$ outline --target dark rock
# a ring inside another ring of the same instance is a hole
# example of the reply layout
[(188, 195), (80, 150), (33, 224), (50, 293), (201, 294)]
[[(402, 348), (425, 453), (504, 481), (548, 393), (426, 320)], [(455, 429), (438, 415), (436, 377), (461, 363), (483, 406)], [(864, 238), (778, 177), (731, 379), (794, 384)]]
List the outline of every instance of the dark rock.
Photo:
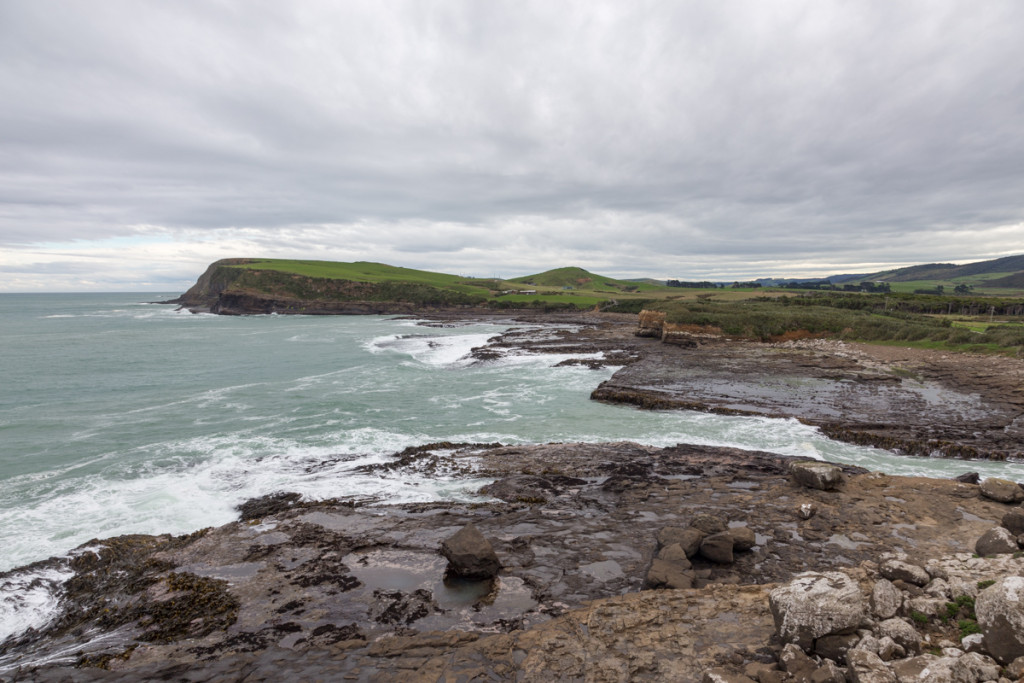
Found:
[(291, 508), (300, 500), (301, 494), (293, 492), (278, 492), (256, 498), (250, 499), (235, 507), (240, 513), (240, 521), (246, 521), (255, 520), (274, 515)]
[(1016, 536), (1004, 527), (993, 527), (980, 537), (975, 545), (975, 552), (979, 555), (983, 556), (1016, 553), (1019, 549)]
[(846, 683), (846, 676), (843, 670), (832, 660), (826, 659), (820, 668), (812, 673), (810, 679), (810, 683)]
[(458, 532), (442, 542), (440, 552), (449, 561), (448, 570), (456, 575), (467, 578), (481, 579), (494, 577), (499, 572), (501, 565), (499, 560), (489, 541), (470, 523), (465, 526)]
[(685, 552), (680, 544), (676, 543), (662, 548), (658, 553), (657, 557), (661, 559), (676, 565), (681, 569), (688, 569), (692, 566)]
[(856, 633), (833, 635), (825, 636), (817, 639), (814, 644), (814, 653), (823, 658), (832, 660), (840, 663), (845, 662), (846, 653), (854, 647), (860, 641), (860, 636)]
[(797, 461), (790, 466), (790, 472), (795, 482), (802, 486), (822, 490), (834, 490), (842, 484), (842, 467), (819, 461)]
[(701, 556), (713, 562), (720, 564), (730, 564), (734, 561), (733, 554), (733, 537), (727, 532), (721, 532), (705, 537), (700, 545), (699, 552)]
[(658, 532), (657, 537), (658, 543), (660, 547), (666, 547), (673, 544), (679, 544), (684, 551), (687, 557), (692, 557), (697, 554), (704, 536), (699, 530), (694, 528), (670, 527), (665, 527)]
[(752, 549), (756, 544), (756, 536), (754, 531), (748, 527), (735, 527), (728, 530), (729, 535), (733, 538), (733, 550), (737, 552), (742, 552)]
[(959, 475), (954, 478), (955, 480), (963, 483), (974, 484), (978, 484), (980, 480), (980, 476), (978, 472), (967, 472)]
[(659, 558), (654, 558), (645, 580), (645, 587), (652, 588), (686, 589), (694, 587), (695, 574), (682, 566)]
[(727, 525), (719, 518), (713, 515), (707, 514), (698, 514), (690, 523), (690, 527), (698, 529), (706, 536), (723, 532), (727, 530)]
[(793, 643), (788, 643), (784, 647), (779, 657), (779, 665), (781, 669), (789, 674), (795, 679), (809, 681), (811, 675), (817, 668), (817, 663), (806, 654), (800, 647)]
[(1001, 522), (1001, 526), (1009, 530), (1015, 536), (1019, 536), (1024, 533), (1024, 508), (1015, 508), (1006, 513), (1002, 518)]
[(550, 501), (556, 493), (554, 485), (544, 477), (529, 475), (518, 475), (500, 479), (479, 489), (481, 493), (509, 502), (541, 503)]

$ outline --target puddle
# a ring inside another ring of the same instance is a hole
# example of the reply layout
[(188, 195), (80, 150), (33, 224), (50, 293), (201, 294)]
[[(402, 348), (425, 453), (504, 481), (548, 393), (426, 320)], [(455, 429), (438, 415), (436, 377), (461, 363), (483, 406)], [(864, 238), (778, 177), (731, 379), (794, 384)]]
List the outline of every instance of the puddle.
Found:
[(189, 565), (180, 568), (180, 571), (190, 572), (199, 576), (225, 580), (229, 582), (247, 580), (252, 578), (265, 566), (265, 562), (251, 562), (213, 567), (209, 567), (203, 564)]
[(439, 555), (421, 552), (396, 550), (376, 550), (348, 554), (342, 559), (353, 575), (362, 582), (361, 593), (371, 595), (375, 590), (398, 591), (409, 594), (419, 590), (429, 591), (438, 607), (450, 614), (431, 616), (417, 622), (417, 627), (422, 629), (427, 622), (435, 625), (430, 628), (450, 628), (453, 618), (460, 623), (466, 620), (460, 613), (467, 611), (492, 621), (509, 613), (524, 611), (536, 605), (529, 590), (521, 580), (514, 577), (498, 578), (494, 580), (474, 580), (444, 577), (447, 561)]
[(751, 489), (760, 488), (760, 483), (752, 481), (736, 480), (728, 483), (727, 486), (731, 488), (736, 488), (749, 490)]
[(613, 560), (606, 560), (579, 566), (580, 571), (591, 576), (597, 580), (603, 582), (622, 577), (624, 573), (619, 563)]
[(828, 544), (833, 544), (845, 549), (856, 549), (862, 544), (852, 540), (843, 534), (834, 534), (825, 542)]

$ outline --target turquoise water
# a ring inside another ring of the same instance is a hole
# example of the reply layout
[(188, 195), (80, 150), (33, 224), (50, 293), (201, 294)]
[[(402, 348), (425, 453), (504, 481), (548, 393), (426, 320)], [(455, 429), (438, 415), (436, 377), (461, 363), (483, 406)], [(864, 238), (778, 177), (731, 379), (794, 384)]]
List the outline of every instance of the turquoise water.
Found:
[[(742, 447), (847, 462), (893, 473), (950, 475), (969, 470), (1024, 479), (1022, 465), (904, 458), (832, 441), (794, 420), (729, 417), (683, 412), (647, 412), (589, 401), (589, 392), (614, 371), (553, 366), (565, 357), (545, 355), (509, 355), (495, 362), (476, 364), (466, 355), (510, 324), (437, 328), (381, 317), (215, 316), (194, 314), (144, 302), (174, 297), (176, 293), (149, 294), (0, 295), (0, 571), (63, 553), (88, 540), (127, 533), (183, 533), (233, 520), (238, 502), (274, 491), (297, 491), (314, 498), (351, 496), (391, 502), (470, 498), (482, 481), (423, 480), (406, 473), (385, 476), (354, 473), (355, 466), (380, 460), (408, 446), (443, 440), (515, 443), (630, 440), (661, 447), (682, 442)], [(17, 610), (0, 606), (0, 641), (4, 636), (2, 621)]]

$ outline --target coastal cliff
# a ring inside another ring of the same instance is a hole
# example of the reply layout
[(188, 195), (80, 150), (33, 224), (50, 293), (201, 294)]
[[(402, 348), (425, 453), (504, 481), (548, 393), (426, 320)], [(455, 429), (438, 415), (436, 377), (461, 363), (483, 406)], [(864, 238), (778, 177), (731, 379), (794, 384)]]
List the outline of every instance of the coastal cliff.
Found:
[(232, 258), (215, 261), (182, 296), (165, 303), (178, 304), (191, 310), (227, 315), (261, 314), (350, 315), (379, 314), (406, 314), (436, 310), (458, 309), (469, 312), (482, 307), (483, 301), (480, 297), (415, 282), (390, 281), (380, 282), (366, 282), (347, 279), (318, 277), (256, 267), (257, 261), (253, 259)]

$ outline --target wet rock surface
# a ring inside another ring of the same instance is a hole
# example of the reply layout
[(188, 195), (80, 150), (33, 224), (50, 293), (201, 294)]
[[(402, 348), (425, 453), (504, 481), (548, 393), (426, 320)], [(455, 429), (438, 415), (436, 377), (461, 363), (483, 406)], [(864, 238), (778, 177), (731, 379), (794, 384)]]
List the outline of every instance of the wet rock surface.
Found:
[[(846, 570), (896, 549), (921, 558), (972, 550), (976, 540), (1006, 514), (1007, 506), (979, 495), (976, 486), (953, 481), (892, 477), (843, 466), (844, 486), (839, 492), (810, 489), (793, 482), (789, 458), (770, 454), (690, 445), (661, 449), (629, 443), (442, 448), (422, 456), (437, 459), (446, 469), (499, 480), (528, 476), (551, 499), (509, 502), (483, 497), (476, 505), (440, 503), (393, 506), (360, 506), (342, 501), (289, 503), (266, 515), (185, 537), (130, 537), (97, 543), (100, 550), (81, 554), (67, 617), (2, 647), (3, 677), (13, 680), (106, 680), (184, 676), (183, 680), (279, 680), (283, 676), (348, 676), (352, 680), (443, 680), (474, 671), (546, 681), (553, 672), (568, 680), (593, 680), (599, 672), (609, 680), (652, 679), (701, 680), (697, 672), (738, 659), (750, 662), (765, 658), (774, 631), (768, 592), (800, 572)], [(495, 580), (447, 582), (439, 544), (470, 523), (490, 541), (503, 566)], [(691, 523), (707, 529), (746, 529), (735, 536), (754, 541), (725, 565), (696, 553), (688, 559), (680, 545), (658, 543), (692, 529), (700, 537), (731, 536), (728, 531), (707, 535)], [(658, 552), (696, 587), (682, 590), (643, 590)], [(168, 595), (179, 600), (168, 621), (188, 628), (150, 640), (154, 611)], [(804, 521), (793, 510), (807, 502), (819, 511)], [(418, 471), (416, 461), (398, 453), (386, 468), (404, 458), (410, 474)], [(103, 610), (113, 605), (124, 618), (108, 621)], [(171, 576), (194, 577), (173, 586)]]
[(594, 399), (660, 409), (690, 409), (722, 413), (793, 417), (820, 427), (830, 437), (864, 445), (871, 445), (913, 455), (995, 459), (1024, 458), (1024, 360), (817, 340), (768, 344), (727, 340), (704, 335), (691, 346), (662, 343), (648, 338), (637, 339), (640, 359), (621, 369), (592, 393)]

